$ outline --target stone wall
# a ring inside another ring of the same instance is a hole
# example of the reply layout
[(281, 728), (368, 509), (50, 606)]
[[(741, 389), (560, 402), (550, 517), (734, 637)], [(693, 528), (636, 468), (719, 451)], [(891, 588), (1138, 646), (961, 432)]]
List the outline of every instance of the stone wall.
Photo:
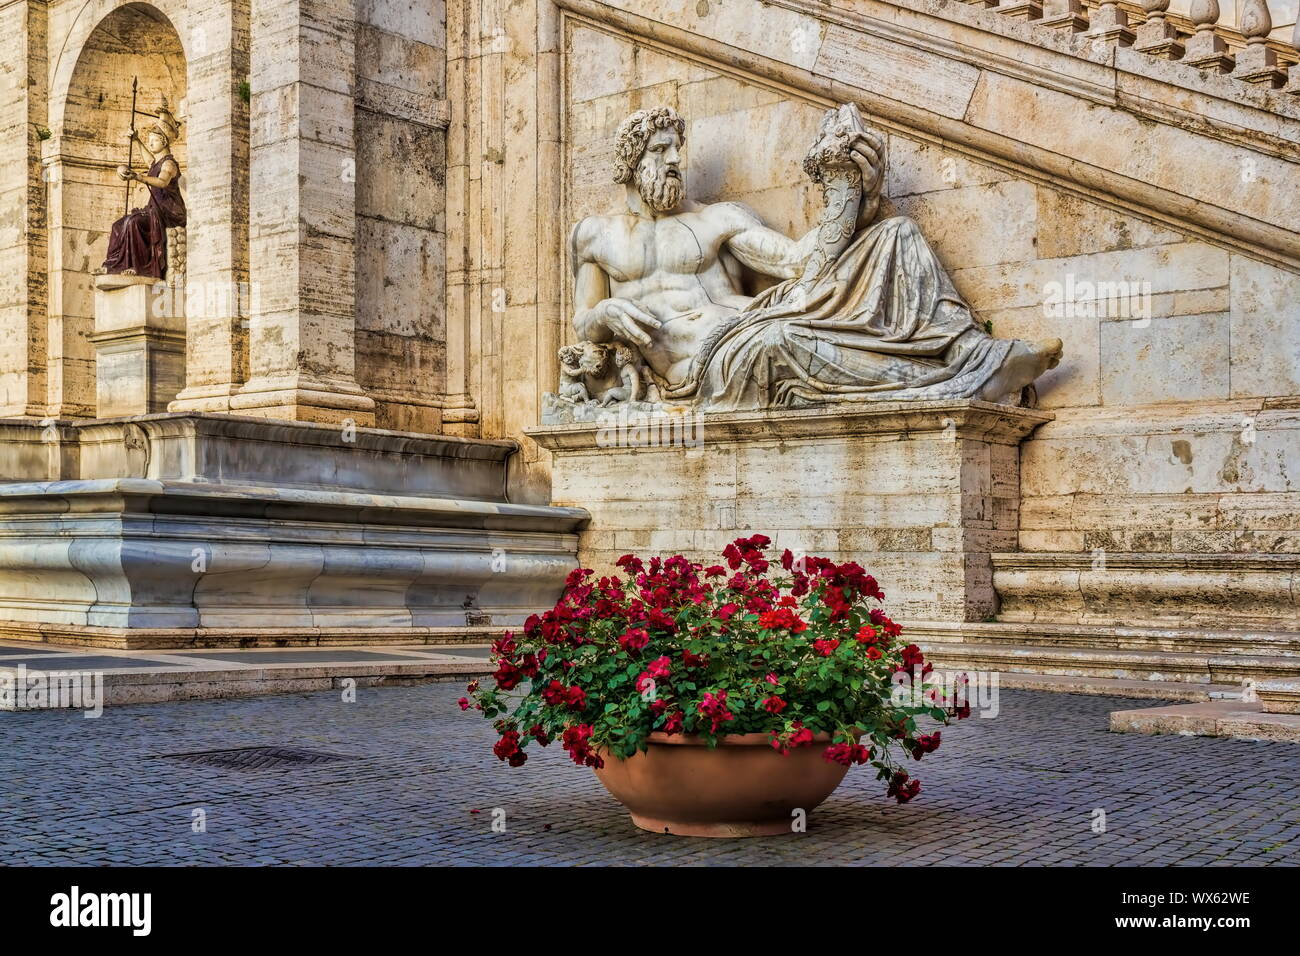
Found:
[[(940, 0), (819, 4), (799, 1), (712, 0), (700, 4), (550, 1), (529, 4), (503, 37), (481, 43), (479, 64), (500, 60), (510, 85), (472, 87), (479, 109), (495, 103), (508, 119), (535, 95), (537, 129), (523, 123), (503, 145), (494, 203), (517, 211), (504, 247), (480, 265), (478, 294), (499, 283), (520, 306), (492, 318), (492, 329), (516, 345), (478, 383), (485, 409), (512, 383), (533, 376), (559, 318), (560, 334), (570, 338), (570, 277), (562, 237), (581, 216), (618, 208), (622, 193), (610, 180), (610, 142), (615, 125), (632, 109), (667, 103), (687, 119), (687, 191), (700, 201), (740, 200), (787, 234), (800, 234), (814, 223), (820, 197), (798, 167), (820, 114), (833, 101), (854, 100), (889, 139), (885, 214), (914, 217), (970, 303), (999, 337), (1062, 337), (1066, 358), (1039, 385), (1040, 405), (1057, 416), (1022, 445), (1020, 550), (1072, 556), (1061, 566), (1134, 551), (1166, 559), (1131, 562), (1139, 574), (1162, 575), (1191, 555), (1300, 552), (1300, 430), (1300, 191), (1300, 97)], [(484, 434), (513, 434), (537, 418), (536, 395), (484, 419)], [(1199, 563), (1194, 588), (1225, 587), (1236, 571), (1228, 559)], [(482, 210), (493, 206), (485, 179), (475, 200)], [(1097, 290), (1097, 282), (1127, 282), (1131, 286)], [(734, 531), (774, 529), (739, 521)], [(501, 119), (484, 112), (475, 131)], [(483, 4), (484, 22), (498, 5)]]
[[(175, 151), (189, 208), (186, 308), (186, 382), (175, 403), (176, 411), (232, 411), (269, 417), (338, 420), (432, 433), (440, 430), (445, 387), (445, 18), (441, 3), (370, 0), (364, 3), (306, 4), (293, 0), (163, 0), (151, 4), (114, 0), (55, 0), (6, 5), (0, 121), (8, 132), (0, 161), (4, 261), (0, 287), (0, 414), (91, 418), (97, 413), (91, 275), (104, 256), (110, 225), (123, 211), (123, 186), (113, 170), (125, 159), (132, 76), (140, 78), (139, 108), (153, 112), (166, 95), (184, 123)], [(132, 206), (148, 198), (137, 184)]]

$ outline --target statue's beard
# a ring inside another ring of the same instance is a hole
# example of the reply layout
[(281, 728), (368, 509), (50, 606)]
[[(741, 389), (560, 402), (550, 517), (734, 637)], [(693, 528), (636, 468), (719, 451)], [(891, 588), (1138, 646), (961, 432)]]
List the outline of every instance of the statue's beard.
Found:
[(667, 170), (657, 171), (646, 169), (637, 172), (637, 185), (639, 193), (644, 202), (657, 212), (668, 212), (677, 208), (681, 203), (684, 196), (684, 182), (679, 176), (668, 176)]

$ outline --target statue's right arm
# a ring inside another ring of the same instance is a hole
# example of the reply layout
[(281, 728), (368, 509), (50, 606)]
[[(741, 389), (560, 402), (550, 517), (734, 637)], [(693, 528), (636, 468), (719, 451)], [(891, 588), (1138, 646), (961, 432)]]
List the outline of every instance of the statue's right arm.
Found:
[(593, 262), (576, 263), (574, 302), (574, 325), (579, 341), (608, 342), (613, 336), (602, 322), (598, 310), (600, 303), (608, 297), (608, 276)]

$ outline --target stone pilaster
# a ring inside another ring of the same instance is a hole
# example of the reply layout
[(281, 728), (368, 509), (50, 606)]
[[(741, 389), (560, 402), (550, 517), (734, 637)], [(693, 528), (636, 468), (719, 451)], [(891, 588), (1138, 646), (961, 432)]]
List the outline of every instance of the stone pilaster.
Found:
[(46, 4), (41, 0), (20, 0), (0, 7), (0, 184), (0, 217), (6, 226), (0, 231), (0, 343), (0, 416), (43, 415), (46, 396), (46, 306), (47, 302), (45, 188), (41, 175), (39, 145), (45, 121), (47, 80), (46, 29)]
[(355, 381), (355, 199), (356, 157), (354, 132), (355, 6), (343, 0), (256, 0), (252, 3), (250, 174), (250, 281), (254, 291), (250, 323), (250, 379), (229, 404), (238, 413), (311, 421), (345, 421), (372, 425), (374, 404)]
[(449, 119), (447, 134), (446, 203), (446, 393), (443, 399), (442, 428), (445, 433), (467, 437), (479, 434), (479, 411), (471, 390), (470, 334), (477, 315), (477, 296), (471, 288), (471, 276), (479, 249), (469, 234), (478, 220), (478, 191), (480, 164), (473, 156), (472, 144), (477, 145), (479, 122), (477, 5), (463, 0), (450, 0), (446, 7), (447, 88)]
[(247, 100), (249, 65), (249, 0), (193, 0), (188, 9), (192, 41), (188, 66), (189, 108), (188, 127), (189, 161), (186, 176), (189, 204), (187, 285), (186, 386), (172, 406), (172, 410), (229, 410), (230, 401), (247, 377), (247, 331), (250, 294), (248, 256), (248, 199), (249, 108)]

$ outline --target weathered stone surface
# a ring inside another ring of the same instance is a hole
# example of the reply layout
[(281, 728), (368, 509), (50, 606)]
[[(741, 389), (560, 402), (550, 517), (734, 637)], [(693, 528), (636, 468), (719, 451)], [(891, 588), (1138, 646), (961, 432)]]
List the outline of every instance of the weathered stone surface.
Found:
[(49, 433), (38, 424), (7, 423), (0, 431), (0, 448), (17, 467), (0, 481), (0, 620), (15, 628), (42, 628), (43, 640), (58, 641), (58, 626), (86, 629), (71, 636), (112, 640), (121, 629), (159, 628), (158, 639), (171, 644), (187, 629), (319, 628), (345, 633), (348, 628), (382, 628), (399, 639), (404, 629), (493, 621), (509, 625), (553, 602), (565, 575), (575, 564), (576, 532), (587, 516), (583, 510), (508, 504), (505, 466), (515, 443), (420, 436), (218, 416), (161, 415), (81, 424)]
[(593, 517), (580, 542), (582, 564), (606, 571), (629, 549), (707, 558), (735, 538), (758, 530), (772, 537), (775, 547), (857, 560), (874, 573), (887, 593), (890, 612), (909, 620), (980, 620), (995, 610), (989, 552), (1014, 545), (1018, 488), (1016, 445), (1049, 415), (979, 402), (949, 403), (899, 402), (835, 407), (829, 410), (700, 416), (665, 424), (614, 415), (604, 424), (543, 425), (528, 434), (553, 453), (556, 502), (582, 502)]

